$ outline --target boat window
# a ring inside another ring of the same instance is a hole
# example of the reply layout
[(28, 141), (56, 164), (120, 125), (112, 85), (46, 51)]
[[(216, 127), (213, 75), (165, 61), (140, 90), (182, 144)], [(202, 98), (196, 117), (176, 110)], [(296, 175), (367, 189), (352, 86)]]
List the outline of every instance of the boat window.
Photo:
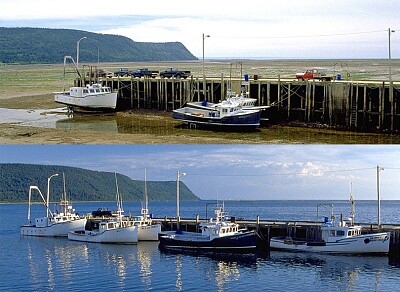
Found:
[(342, 230), (338, 230), (336, 234), (338, 236), (344, 236), (345, 234), (346, 233)]
[(88, 94), (88, 90), (86, 89), (84, 89), (83, 92), (84, 94)]
[(88, 90), (91, 92), (89, 93), (95, 93), (95, 90), (93, 89)]
[(102, 229), (105, 229), (106, 227), (103, 223), (101, 226)]
[(114, 223), (109, 223), (109, 228), (114, 228)]
[(101, 92), (100, 89), (95, 89), (96, 94), (97, 93), (100, 93)]
[(335, 236), (335, 231), (334, 230), (330, 230), (330, 236)]

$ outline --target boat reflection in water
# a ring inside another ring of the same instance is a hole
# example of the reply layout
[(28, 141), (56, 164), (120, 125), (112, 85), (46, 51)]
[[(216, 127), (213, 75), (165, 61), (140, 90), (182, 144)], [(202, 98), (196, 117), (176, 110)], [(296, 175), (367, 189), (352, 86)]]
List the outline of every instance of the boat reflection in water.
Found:
[[(350, 291), (357, 290), (356, 287), (360, 287), (360, 281), (365, 278), (370, 283), (365, 283), (367, 290), (380, 291), (381, 277), (383, 273), (387, 270), (388, 264), (388, 257), (357, 255), (341, 255), (309, 253), (295, 253), (284, 251), (271, 252), (268, 264), (281, 266), (282, 269), (300, 269), (305, 273), (312, 273), (319, 277), (321, 282), (330, 283), (339, 291)], [(370, 287), (372, 282), (375, 286), (374, 288)]]

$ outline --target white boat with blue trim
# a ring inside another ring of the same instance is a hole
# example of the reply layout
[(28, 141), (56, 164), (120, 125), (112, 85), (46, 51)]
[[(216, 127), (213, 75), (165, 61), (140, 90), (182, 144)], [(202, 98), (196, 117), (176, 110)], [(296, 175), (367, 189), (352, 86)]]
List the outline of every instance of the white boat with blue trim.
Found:
[(260, 125), (260, 110), (244, 110), (238, 103), (226, 100), (211, 106), (200, 106), (198, 107), (188, 106), (174, 110), (172, 115), (174, 119), (180, 120), (187, 124), (192, 125), (192, 124), (204, 126), (214, 126), (234, 128), (236, 127), (247, 128), (258, 128)]
[(354, 225), (354, 202), (351, 196), (350, 200), (352, 207), (352, 211), (350, 214), (350, 218), (349, 223), (341, 219), (338, 223), (333, 215), (330, 222), (326, 216), (320, 228), (320, 238), (316, 240), (307, 240), (288, 237), (283, 236), (279, 237), (272, 237), (270, 240), (270, 248), (272, 249), (296, 251), (326, 253), (351, 254), (386, 254), (389, 252), (390, 236), (390, 232), (385, 232), (365, 234), (362, 233), (362, 227), (359, 225)]

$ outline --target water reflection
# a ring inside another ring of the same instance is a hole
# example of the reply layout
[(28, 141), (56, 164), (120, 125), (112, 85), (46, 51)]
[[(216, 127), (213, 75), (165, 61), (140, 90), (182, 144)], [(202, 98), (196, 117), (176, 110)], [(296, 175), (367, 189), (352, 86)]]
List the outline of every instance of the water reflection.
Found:
[(315, 273), (320, 279), (322, 283), (327, 283), (328, 287), (331, 284), (336, 286), (341, 291), (354, 291), (357, 287), (364, 286), (367, 290), (374, 286), (374, 291), (379, 291), (381, 287), (381, 275), (387, 270), (388, 264), (388, 258), (384, 256), (380, 257), (368, 256), (342, 255), (330, 255), (306, 253), (299, 253), (281, 252), (271, 252), (271, 256), (268, 262), (285, 266), (288, 269), (293, 269), (302, 268), (304, 272)]
[[(176, 276), (175, 287), (180, 291), (185, 287), (190, 285), (187, 283), (183, 283), (183, 279), (182, 272), (184, 268), (184, 264), (194, 259), (196, 264), (196, 270), (201, 271), (208, 282), (214, 282), (217, 288), (217, 291), (224, 291), (233, 283), (239, 282), (241, 275), (241, 268), (250, 268), (255, 270), (257, 267), (258, 256), (253, 254), (240, 254), (220, 253), (216, 253), (192, 251), (171, 250), (165, 249), (160, 249), (160, 252), (167, 257), (173, 257), (175, 261), (175, 272)], [(198, 284), (197, 281), (189, 284), (193, 285), (197, 284), (199, 285), (203, 285), (201, 280)], [(201, 286), (197, 288), (201, 289)]]

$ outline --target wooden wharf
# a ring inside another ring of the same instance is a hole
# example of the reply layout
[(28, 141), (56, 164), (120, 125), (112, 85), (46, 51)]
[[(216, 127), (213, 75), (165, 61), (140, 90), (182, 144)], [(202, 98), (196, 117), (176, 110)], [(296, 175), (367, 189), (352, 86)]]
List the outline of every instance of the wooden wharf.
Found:
[[(323, 222), (299, 221), (282, 221), (262, 220), (257, 216), (256, 220), (244, 220), (231, 217), (231, 221), (237, 223), (241, 228), (245, 228), (251, 230), (256, 230), (259, 237), (259, 245), (264, 251), (269, 251), (269, 242), (271, 237), (276, 236), (288, 236), (294, 238), (301, 238), (310, 240), (319, 238), (320, 234), (320, 228)], [(396, 259), (400, 259), (400, 224), (382, 224), (379, 226), (376, 224), (356, 223), (362, 226), (362, 233), (391, 232), (389, 254), (389, 258)], [(207, 222), (207, 219), (201, 219), (198, 214), (195, 219), (183, 218), (153, 218), (154, 222), (162, 224), (162, 230), (175, 230), (179, 229), (184, 231), (199, 232), (199, 224), (203, 222)]]
[[(260, 106), (271, 106), (266, 114), (273, 124), (296, 122), (325, 127), (369, 132), (370, 131), (394, 133), (400, 133), (400, 107), (399, 103), (400, 89), (400, 82), (378, 81), (359, 81), (343, 80), (325, 81), (311, 80), (299, 81), (295, 79), (281, 78), (258, 78), (257, 74), (245, 81), (241, 78), (231, 78), (222, 75), (218, 77), (206, 77), (204, 83), (202, 77), (192, 76), (186, 79), (173, 78), (169, 79), (156, 78), (112, 77), (102, 79), (103, 83), (118, 91), (118, 101), (117, 106), (119, 110), (134, 109), (153, 109), (165, 111), (171, 111), (181, 107), (188, 101), (199, 101), (206, 100), (212, 102), (217, 102), (224, 99), (229, 88), (239, 94), (243, 86), (250, 97), (256, 98)], [(75, 80), (75, 84), (88, 83), (98, 81), (87, 78)]]

